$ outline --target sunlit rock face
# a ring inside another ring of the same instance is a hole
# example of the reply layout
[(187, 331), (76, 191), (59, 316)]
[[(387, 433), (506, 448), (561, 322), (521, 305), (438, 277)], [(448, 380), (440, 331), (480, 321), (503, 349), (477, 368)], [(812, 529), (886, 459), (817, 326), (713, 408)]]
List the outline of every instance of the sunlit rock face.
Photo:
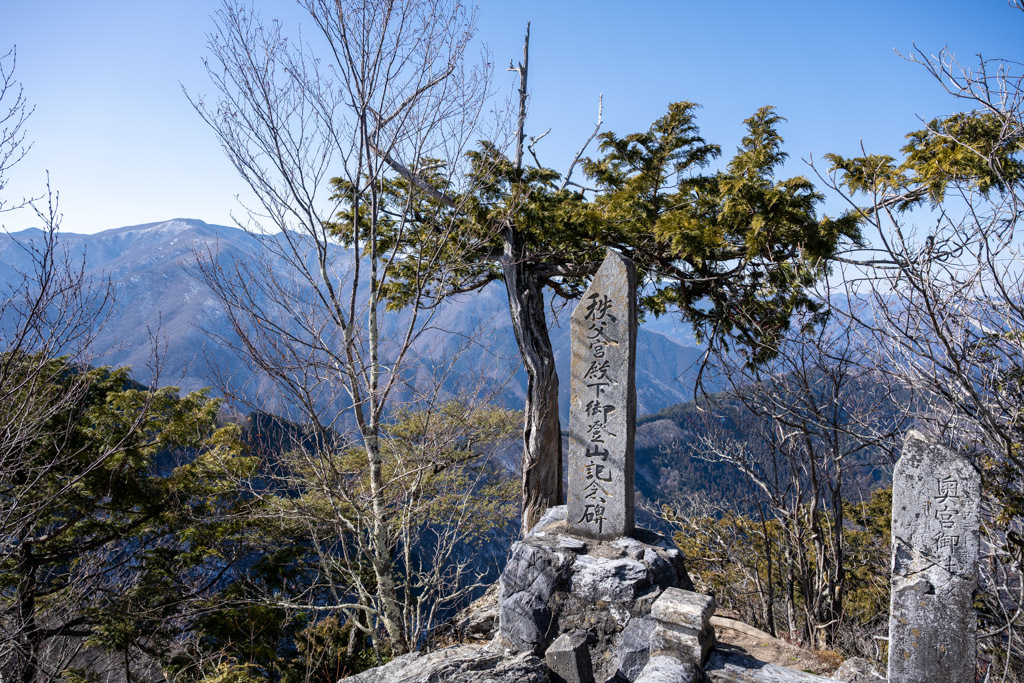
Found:
[(677, 587), (692, 590), (693, 586), (684, 564), (682, 554), (661, 536), (638, 528), (632, 536), (605, 541), (577, 537), (568, 532), (565, 505), (551, 509), (523, 540), (513, 545), (510, 557), (499, 583), (499, 642), (515, 651), (543, 654), (560, 634), (585, 632), (595, 680), (606, 681), (618, 675), (621, 679), (634, 680), (647, 663), (651, 639), (655, 625), (650, 615), (652, 605), (667, 587)]

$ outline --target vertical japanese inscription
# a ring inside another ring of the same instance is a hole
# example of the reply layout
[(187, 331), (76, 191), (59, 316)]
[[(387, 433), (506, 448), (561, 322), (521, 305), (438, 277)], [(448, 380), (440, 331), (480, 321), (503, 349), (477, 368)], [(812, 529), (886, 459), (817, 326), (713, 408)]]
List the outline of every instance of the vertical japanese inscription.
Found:
[(895, 468), (893, 476), (892, 537), (892, 580), (889, 637), (888, 680), (892, 683), (923, 683), (929, 681), (975, 681), (976, 623), (973, 596), (978, 580), (980, 477), (964, 457), (912, 431), (907, 434), (902, 455)]
[(964, 563), (959, 553), (960, 539), (959, 529), (963, 523), (963, 502), (960, 495), (962, 486), (961, 481), (951, 474), (941, 474), (935, 477), (935, 487), (931, 501), (931, 509), (935, 522), (934, 527), (935, 533), (933, 537), (934, 545), (932, 549), (936, 562), (948, 572), (957, 572)]
[(635, 271), (631, 260), (610, 251), (571, 317), (571, 392), (568, 476), (568, 519), (570, 530), (589, 537), (603, 539), (614, 538), (632, 533), (634, 522), (634, 466), (635, 394), (636, 298)]

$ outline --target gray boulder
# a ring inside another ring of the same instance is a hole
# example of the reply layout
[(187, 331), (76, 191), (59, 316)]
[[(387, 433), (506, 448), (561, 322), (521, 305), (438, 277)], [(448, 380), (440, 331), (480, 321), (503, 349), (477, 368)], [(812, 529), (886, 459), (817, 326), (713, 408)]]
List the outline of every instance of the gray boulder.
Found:
[(480, 645), (464, 645), (439, 650), (426, 654), (413, 653), (399, 657), (384, 665), (344, 679), (346, 683), (551, 683), (550, 673), (543, 660), (530, 653), (509, 655), (494, 646)]
[(552, 597), (558, 594), (564, 594), (568, 586), (567, 570), (573, 560), (570, 552), (534, 543), (522, 542), (513, 545), (512, 553), (499, 582), (499, 634), (517, 651), (527, 651), (541, 654), (558, 633), (554, 629)]
[(653, 656), (636, 679), (636, 683), (697, 683), (703, 680), (697, 665), (692, 662), (685, 662), (675, 657), (663, 655)]
[(560, 633), (586, 632), (595, 681), (634, 680), (647, 663), (653, 622), (648, 619), (652, 604), (667, 587), (678, 587), (692, 590), (693, 585), (686, 571), (683, 556), (668, 540), (652, 532), (637, 529), (632, 536), (606, 541), (578, 538), (567, 532), (565, 505), (550, 509), (523, 540), (513, 545), (509, 562), (499, 580), (499, 642), (515, 651), (542, 655)]
[(712, 651), (704, 670), (705, 678), (712, 683), (805, 683), (824, 682), (831, 680), (812, 673), (795, 670), (769, 663), (763, 662), (741, 653), (724, 649), (717, 649)]
[(656, 622), (651, 618), (638, 616), (630, 619), (622, 631), (617, 644), (616, 654), (619, 664), (619, 670), (624, 677), (630, 680), (635, 680), (650, 658), (650, 646)]
[(870, 661), (864, 658), (854, 657), (843, 662), (831, 677), (835, 680), (847, 683), (874, 683), (885, 680), (885, 677), (878, 672)]
[(545, 661), (552, 674), (552, 678), (558, 683), (594, 683), (593, 674), (586, 634), (578, 632), (571, 634), (563, 634), (558, 637), (547, 650), (545, 654)]
[(457, 614), (453, 622), (456, 637), (461, 641), (490, 641), (496, 633), (498, 622), (498, 584), (492, 584), (483, 595)]

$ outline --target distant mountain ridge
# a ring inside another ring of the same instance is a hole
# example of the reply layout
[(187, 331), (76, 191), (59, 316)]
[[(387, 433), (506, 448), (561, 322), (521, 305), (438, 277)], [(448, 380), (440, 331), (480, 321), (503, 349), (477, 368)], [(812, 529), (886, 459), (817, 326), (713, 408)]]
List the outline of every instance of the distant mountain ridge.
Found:
[[(139, 381), (145, 381), (155, 342), (162, 361), (161, 385), (178, 385), (185, 391), (218, 384), (214, 368), (243, 380), (252, 372), (229, 350), (214, 343), (203, 329), (226, 338), (234, 337), (216, 298), (185, 269), (194, 249), (214, 248), (222, 259), (244, 258), (260, 246), (257, 239), (238, 228), (209, 224), (197, 219), (178, 219), (117, 228), (89, 235), (62, 232), (60, 240), (72, 258), (86, 257), (86, 273), (96, 279), (110, 277), (116, 296), (115, 312), (99, 336), (97, 363), (132, 366)], [(638, 336), (637, 380), (638, 414), (652, 413), (693, 398), (692, 387), (702, 350), (676, 341), (691, 339), (686, 325), (663, 318), (650, 326), (642, 324)], [(437, 313), (437, 331), (425, 336), (412, 362), (427, 363), (432, 355), (444, 352), (452, 340), (480, 329), (489, 356), (518, 364), (518, 353), (509, 318), (507, 300), (502, 283), (493, 283), (481, 291), (446, 302)], [(18, 285), (17, 273), (31, 266), (26, 253), (16, 244), (39, 238), (41, 231), (30, 229), (0, 237), (0, 286), (5, 294)], [(567, 416), (569, 388), (569, 338), (567, 328), (552, 322), (551, 333), (560, 380), (560, 409)], [(511, 407), (521, 406), (526, 391), (526, 375), (520, 370), (502, 390), (499, 401)], [(269, 389), (264, 381), (251, 382), (250, 391), (259, 392)], [(567, 326), (568, 307), (558, 317)]]

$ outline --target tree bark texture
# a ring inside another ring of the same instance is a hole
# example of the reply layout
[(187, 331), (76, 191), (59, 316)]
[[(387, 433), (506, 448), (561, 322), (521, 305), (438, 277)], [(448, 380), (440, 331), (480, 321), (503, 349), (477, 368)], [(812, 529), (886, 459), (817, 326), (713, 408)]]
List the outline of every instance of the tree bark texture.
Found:
[(506, 230), (502, 265), (513, 326), (528, 380), (527, 393), (524, 410), (524, 449), (522, 461), (522, 533), (527, 533), (549, 507), (562, 504), (562, 453), (558, 398), (558, 384), (553, 351), (547, 328), (542, 289), (522, 259), (523, 238), (513, 226)]
[[(503, 248), (502, 267), (510, 308), (512, 324), (528, 380), (527, 394), (524, 409), (524, 448), (522, 462), (522, 531), (524, 535), (537, 523), (547, 509), (563, 503), (561, 434), (558, 407), (558, 380), (546, 320), (542, 287), (526, 262), (523, 236), (510, 221), (503, 230)], [(526, 118), (530, 26), (528, 22), (523, 47), (523, 62), (511, 69), (520, 75), (518, 120), (514, 163), (517, 170), (521, 172)]]

